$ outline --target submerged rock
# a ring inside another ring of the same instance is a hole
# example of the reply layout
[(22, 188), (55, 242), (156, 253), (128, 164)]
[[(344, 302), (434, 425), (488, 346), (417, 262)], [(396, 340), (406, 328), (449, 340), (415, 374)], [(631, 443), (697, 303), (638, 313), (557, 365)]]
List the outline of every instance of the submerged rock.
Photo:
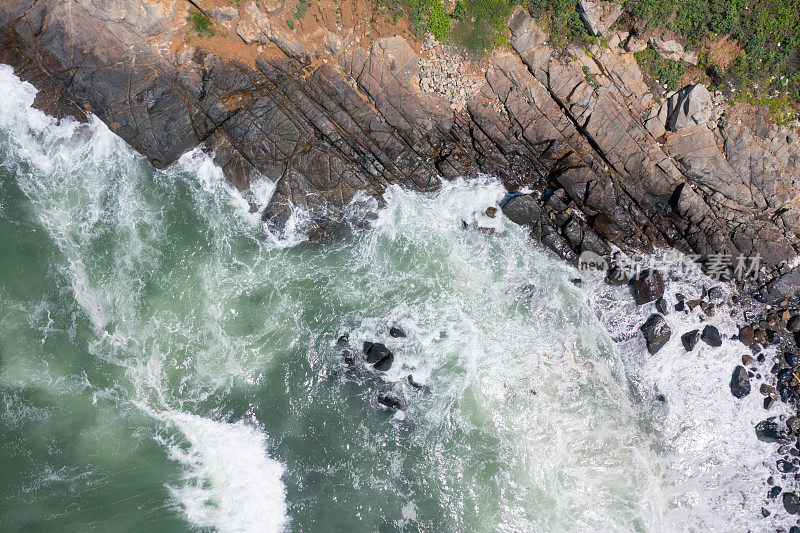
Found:
[(650, 354), (655, 354), (668, 342), (671, 336), (671, 330), (663, 317), (657, 314), (653, 314), (640, 328), (645, 338), (648, 350)]
[(391, 337), (398, 338), (403, 338), (407, 336), (406, 333), (401, 327), (397, 326), (392, 326), (390, 329), (389, 333)]
[(411, 387), (417, 390), (421, 390), (425, 388), (426, 387), (422, 384), (416, 381), (410, 373), (407, 377), (407, 381)]
[(347, 334), (342, 334), (337, 340), (337, 345), (342, 346), (349, 346), (349, 335)]
[(704, 327), (701, 338), (705, 343), (713, 347), (717, 347), (721, 346), (722, 340), (719, 332), (717, 328), (710, 325)]
[(686, 333), (681, 336), (681, 341), (684, 347), (687, 352), (692, 351), (695, 347), (700, 337), (700, 333), (699, 330), (693, 330)]
[(734, 370), (730, 383), (731, 392), (735, 398), (742, 398), (748, 395), (751, 391), (751, 387), (748, 374), (746, 370), (743, 366), (739, 365)]
[(632, 282), (633, 286), (634, 298), (637, 305), (642, 305), (653, 301), (663, 296), (664, 292), (664, 283), (660, 272), (656, 270), (645, 270), (636, 277)]
[(377, 400), (379, 404), (383, 405), (392, 410), (405, 410), (406, 408), (405, 402), (393, 393), (382, 393), (378, 395)]

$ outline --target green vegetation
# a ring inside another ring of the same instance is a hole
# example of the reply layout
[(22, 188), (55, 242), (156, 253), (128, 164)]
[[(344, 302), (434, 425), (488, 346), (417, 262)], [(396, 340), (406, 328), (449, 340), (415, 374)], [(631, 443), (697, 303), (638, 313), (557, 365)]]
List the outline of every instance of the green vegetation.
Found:
[(187, 19), (193, 31), (200, 37), (210, 37), (214, 34), (211, 20), (202, 13), (198, 11), (192, 11), (187, 18)]
[(577, 3), (573, 0), (528, 0), (528, 6), (529, 12), (542, 23), (551, 36), (551, 43), (557, 48), (564, 48), (571, 43), (586, 44), (588, 36), (585, 27), (577, 11)]
[(666, 85), (667, 91), (673, 91), (678, 89), (680, 85), (680, 79), (685, 70), (685, 66), (681, 63), (664, 58), (650, 48), (646, 49), (636, 53), (635, 57), (644, 72), (660, 83)]
[[(800, 0), (623, 0), (624, 11), (617, 23), (617, 27), (635, 29), (639, 34), (649, 30), (663, 29), (676, 33), (690, 48), (701, 49), (704, 43), (730, 37), (742, 51), (738, 58), (718, 64), (707, 55), (701, 55), (700, 67), (708, 83), (742, 101), (769, 107), (772, 117), (778, 122), (787, 122), (797, 118), (800, 107)], [(591, 42), (578, 15), (575, 0), (527, 0), (528, 10), (550, 31), (552, 45), (563, 49), (569, 44), (585, 45)], [(676, 87), (684, 69), (682, 65), (659, 57), (652, 51), (646, 50), (635, 55), (645, 73), (672, 88)]]
[(305, 15), (307, 11), (310, 6), (310, 0), (300, 0), (296, 8), (294, 15), (293, 15), (295, 19), (302, 19)]
[(506, 21), (511, 12), (515, 2), (507, 0), (458, 0), (452, 16), (456, 21), (452, 35), (454, 41), (468, 50), (478, 52), (485, 52), (490, 50), (494, 47), (504, 45), (508, 42)]
[(506, 20), (517, 0), (458, 0), (452, 14), (448, 14), (443, 0), (380, 0), (392, 17), (394, 23), (405, 13), (408, 17), (414, 31), (419, 38), (427, 31), (431, 32), (438, 41), (443, 42), (450, 40), (470, 51), (486, 52), (497, 46), (504, 45), (508, 43)]

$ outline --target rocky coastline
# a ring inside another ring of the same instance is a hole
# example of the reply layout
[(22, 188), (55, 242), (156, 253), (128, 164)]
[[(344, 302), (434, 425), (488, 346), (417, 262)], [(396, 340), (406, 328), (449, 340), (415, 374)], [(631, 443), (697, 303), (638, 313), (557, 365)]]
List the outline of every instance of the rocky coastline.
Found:
[[(435, 190), (442, 180), (486, 174), (497, 176), (512, 195), (501, 205), (503, 213), (560, 257), (576, 266), (585, 253), (595, 254), (616, 272), (616, 251), (634, 254), (670, 247), (697, 258), (707, 269), (715, 257), (760, 259), (757, 279), (737, 283), (738, 296), (729, 304), (744, 311), (739, 338), (746, 353), (731, 366), (731, 393), (738, 397), (756, 393), (764, 395), (765, 419), (755, 430), (759, 438), (777, 445), (781, 455), (768, 497), (781, 497), (787, 513), (800, 514), (796, 480), (800, 459), (800, 418), (770, 418), (769, 408), (775, 401), (800, 402), (800, 265), (800, 144), (791, 131), (768, 123), (758, 111), (729, 104), (699, 84), (662, 96), (653, 95), (633, 56), (637, 38), (611, 29), (589, 11), (582, 14), (606, 43), (562, 53), (548, 45), (548, 35), (521, 6), (509, 19), (510, 43), (486, 58), (459, 58), (433, 42), (418, 43), (394, 28), (374, 28), (362, 36), (334, 18), (286, 27), (284, 1), (251, 2), (132, 0), (7, 0), (0, 8), (0, 60), (39, 89), (36, 105), (49, 114), (84, 121), (91, 112), (157, 167), (165, 167), (199, 144), (211, 152), (230, 182), (247, 196), (250, 183), (265, 177), (276, 183), (275, 195), (260, 215), (278, 232), (295, 206), (313, 215), (308, 232), (321, 237), (336, 226), (353, 197), (362, 190), (379, 198), (384, 188), (395, 183), (421, 191)], [(665, 293), (657, 275), (615, 279), (610, 274), (609, 283), (630, 283), (637, 304), (654, 306), (654, 314), (642, 327), (649, 351), (656, 352), (672, 335), (661, 317), (670, 312), (729, 312), (728, 306), (709, 291), (696, 301)], [(191, 34), (186, 17), (198, 9), (220, 29), (215, 37), (204, 40)], [(680, 339), (688, 353), (700, 342), (717, 343), (720, 334), (702, 326)], [(779, 351), (777, 361), (768, 360), (762, 351), (771, 345)], [(391, 397), (382, 403), (391, 409), (401, 406)], [(756, 391), (752, 379), (763, 382)]]

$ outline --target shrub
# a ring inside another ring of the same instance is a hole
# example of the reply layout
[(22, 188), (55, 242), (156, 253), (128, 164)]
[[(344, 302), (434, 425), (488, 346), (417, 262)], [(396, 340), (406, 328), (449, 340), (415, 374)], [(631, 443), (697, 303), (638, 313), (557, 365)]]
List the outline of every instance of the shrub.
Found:
[(213, 35), (212, 23), (211, 20), (202, 13), (198, 11), (192, 11), (187, 18), (188, 21), (193, 31), (201, 37), (209, 37)]
[(307, 11), (310, 6), (309, 0), (300, 0), (296, 8), (294, 15), (294, 19), (302, 19), (305, 15)]
[(569, 43), (586, 44), (588, 35), (586, 29), (577, 11), (576, 2), (571, 0), (530, 0), (528, 7), (531, 14), (542, 22), (549, 32), (552, 44), (558, 48), (565, 48)]
[(661, 84), (666, 84), (667, 91), (673, 91), (678, 89), (681, 76), (685, 73), (685, 68), (683, 64), (662, 57), (649, 47), (635, 54), (635, 58), (645, 74), (654, 80), (656, 80)]
[(506, 20), (510, 14), (514, 4), (513, 0), (458, 0), (453, 16), (457, 21), (453, 30), (453, 40), (470, 51), (485, 52), (490, 50), (497, 45), (501, 46), (508, 43)]

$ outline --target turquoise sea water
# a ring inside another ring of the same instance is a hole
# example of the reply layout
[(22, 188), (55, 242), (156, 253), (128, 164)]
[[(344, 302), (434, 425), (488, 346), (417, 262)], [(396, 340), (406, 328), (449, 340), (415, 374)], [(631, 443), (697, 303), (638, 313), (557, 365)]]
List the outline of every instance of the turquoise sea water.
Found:
[[(726, 389), (738, 353), (731, 341), (716, 350), (704, 346), (687, 358), (677, 338), (692, 322), (670, 316), (675, 338), (658, 356), (648, 356), (638, 336), (617, 345), (611, 338), (633, 333), (650, 311), (634, 308), (624, 291), (588, 281), (580, 289), (570, 282), (578, 273), (554, 259), (509, 221), (480, 215), (504, 195), (495, 180), (447, 183), (437, 194), (422, 195), (391, 187), (381, 211), (364, 198), (352, 208), (377, 212), (370, 226), (323, 243), (270, 235), (204, 154), (193, 151), (167, 170), (156, 171), (98, 122), (85, 126), (59, 124), (30, 108), (35, 90), (0, 65), (0, 70), (0, 289), (0, 529), (42, 531), (661, 531), (766, 528), (776, 525), (760, 518), (765, 494), (771, 448), (756, 440), (751, 426), (764, 416), (755, 394), (739, 402)], [(383, 341), (395, 354), (394, 366), (386, 374), (346, 366), (335, 340), (346, 331), (357, 355), (363, 341)], [(404, 413), (379, 406), (377, 396), (391, 391), (409, 405)], [(495, 227), (495, 235), (460, 227), (462, 220)], [(723, 332), (734, 332), (733, 320), (723, 315), (714, 319)], [(696, 280), (674, 280), (671, 289), (696, 290)], [(260, 182), (255, 201), (268, 199), (270, 183)], [(402, 325), (407, 338), (389, 337), (391, 325)], [(426, 388), (418, 391), (407, 382), (409, 374)]]

